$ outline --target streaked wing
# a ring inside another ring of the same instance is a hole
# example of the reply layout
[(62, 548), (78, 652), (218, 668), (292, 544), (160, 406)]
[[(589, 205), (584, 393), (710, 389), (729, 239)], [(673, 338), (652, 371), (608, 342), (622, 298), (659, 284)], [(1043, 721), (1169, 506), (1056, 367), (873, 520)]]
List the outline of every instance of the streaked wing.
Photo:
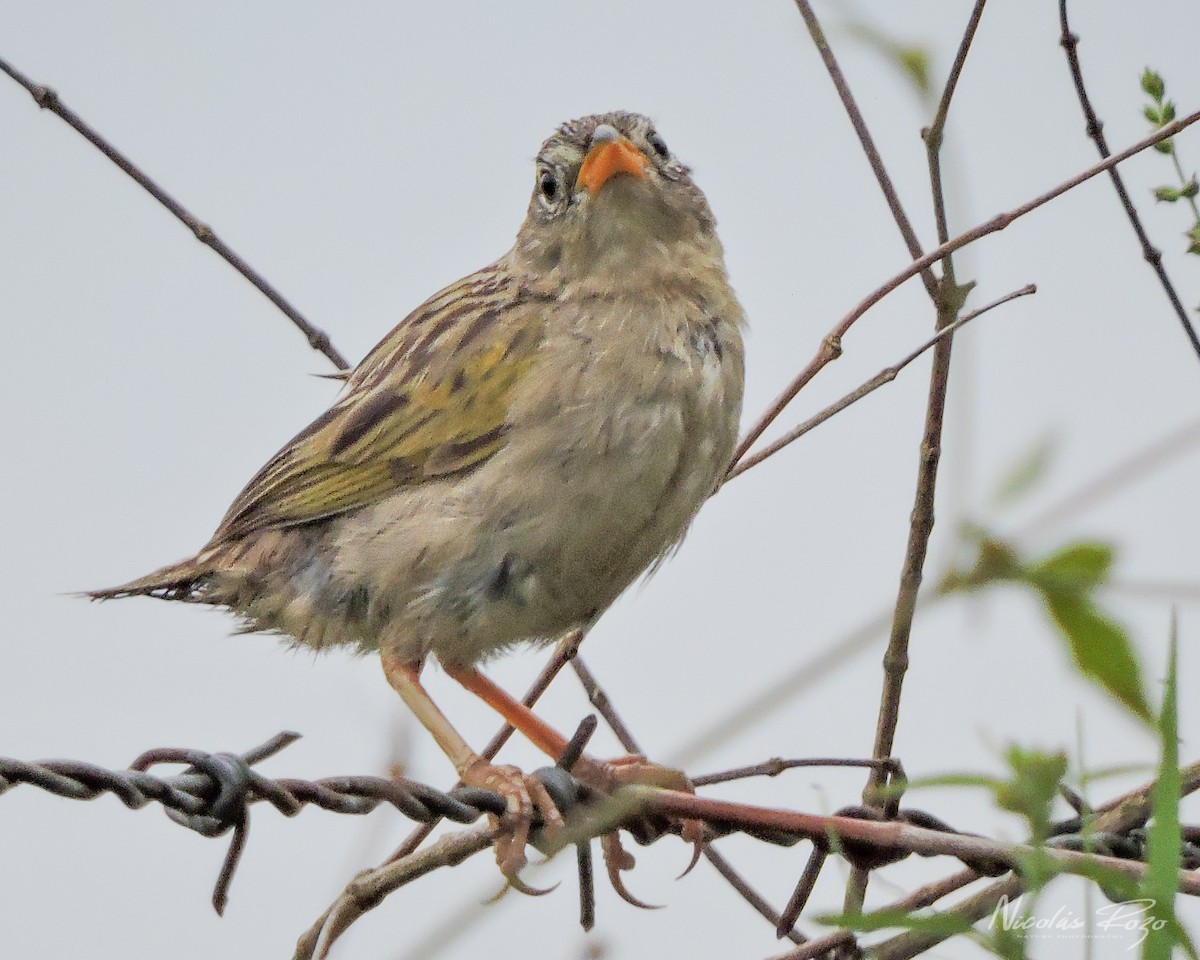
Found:
[(503, 446), (511, 393), (541, 344), (545, 301), (520, 286), (497, 263), (450, 286), (416, 309), (364, 358), (348, 379), (346, 392), (327, 412), (292, 440), (254, 477), (231, 506), (211, 542), (226, 542), (260, 529), (293, 525), (335, 515), (376, 501), (404, 487), (471, 469)]

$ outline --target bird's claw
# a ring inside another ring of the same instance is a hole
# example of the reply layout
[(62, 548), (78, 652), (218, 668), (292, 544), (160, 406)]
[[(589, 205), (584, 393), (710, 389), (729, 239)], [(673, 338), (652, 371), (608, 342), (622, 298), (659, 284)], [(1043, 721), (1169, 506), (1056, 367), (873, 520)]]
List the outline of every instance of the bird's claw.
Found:
[[(649, 761), (641, 754), (632, 754), (612, 760), (598, 761), (584, 756), (573, 768), (574, 775), (584, 783), (606, 794), (624, 786), (637, 785), (694, 793), (694, 786), (683, 771)], [(632, 868), (633, 858), (616, 843), (604, 845), (605, 858), (614, 887), (623, 898), (636, 905), (647, 906), (629, 895), (620, 882), (619, 872)], [(701, 820), (682, 820), (679, 824), (680, 837), (693, 847), (692, 857), (680, 877), (687, 876), (700, 859), (706, 837), (705, 826)], [(649, 829), (635, 833), (640, 842), (646, 842), (661, 834), (661, 828), (650, 825)], [(613, 867), (615, 851), (620, 851), (619, 867)]]
[(506, 811), (501, 816), (491, 815), (499, 830), (495, 845), (497, 863), (510, 885), (520, 892), (534, 894), (541, 893), (519, 879), (519, 872), (526, 864), (525, 848), (529, 841), (535, 814), (541, 818), (543, 834), (551, 838), (565, 829), (563, 818), (541, 780), (512, 766), (495, 765), (478, 758), (461, 772), (464, 784), (498, 794), (506, 800)]
[(631, 894), (625, 886), (620, 873), (633, 869), (636, 864), (635, 858), (621, 846), (618, 832), (614, 830), (601, 837), (601, 846), (609, 880), (615, 892), (629, 904), (642, 909), (660, 909), (661, 905), (647, 904)]

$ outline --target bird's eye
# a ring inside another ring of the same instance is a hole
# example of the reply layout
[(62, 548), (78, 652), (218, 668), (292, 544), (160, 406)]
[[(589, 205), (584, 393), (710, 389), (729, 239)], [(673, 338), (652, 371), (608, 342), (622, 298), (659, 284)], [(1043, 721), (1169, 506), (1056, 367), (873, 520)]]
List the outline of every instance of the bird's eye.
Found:
[(647, 140), (650, 145), (661, 159), (668, 159), (671, 154), (665, 142), (657, 132), (651, 132), (648, 136)]
[(559, 186), (558, 179), (552, 171), (545, 170), (539, 175), (538, 188), (540, 193), (545, 201), (552, 203), (557, 199), (559, 191)]

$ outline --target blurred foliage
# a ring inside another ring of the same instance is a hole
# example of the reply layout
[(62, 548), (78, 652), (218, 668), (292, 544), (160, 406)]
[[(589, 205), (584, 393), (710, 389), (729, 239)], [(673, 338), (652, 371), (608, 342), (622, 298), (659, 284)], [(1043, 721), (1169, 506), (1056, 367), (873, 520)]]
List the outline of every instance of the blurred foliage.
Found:
[(1051, 555), (1031, 561), (1019, 555), (1015, 547), (981, 530), (975, 530), (976, 552), (973, 561), (966, 568), (952, 569), (944, 576), (938, 588), (941, 594), (976, 591), (1002, 582), (1028, 587), (1040, 598), (1059, 635), (1064, 638), (1078, 668), (1143, 722), (1152, 723), (1153, 715), (1145, 695), (1141, 670), (1127, 631), (1101, 609), (1096, 600), (1097, 589), (1108, 581), (1115, 556), (1114, 548), (1107, 543), (1082, 541), (1066, 545)]
[[(1200, 186), (1195, 173), (1185, 175), (1177, 150), (1174, 138), (1169, 138), (1156, 144), (1155, 149), (1171, 158), (1178, 181), (1178, 186), (1163, 185), (1153, 189), (1154, 196), (1159, 202), (1174, 203), (1185, 201), (1190, 205), (1193, 223), (1185, 235), (1189, 242), (1186, 252), (1200, 255), (1200, 207), (1197, 202)], [(1176, 104), (1166, 96), (1165, 82), (1161, 75), (1147, 67), (1141, 78), (1141, 89), (1151, 99), (1142, 112), (1155, 130), (1161, 129), (1176, 118)]]

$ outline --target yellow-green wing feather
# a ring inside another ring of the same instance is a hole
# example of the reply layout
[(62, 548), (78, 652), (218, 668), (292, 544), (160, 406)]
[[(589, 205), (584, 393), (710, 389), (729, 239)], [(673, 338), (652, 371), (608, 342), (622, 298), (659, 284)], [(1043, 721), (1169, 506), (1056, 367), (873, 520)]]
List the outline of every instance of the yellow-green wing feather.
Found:
[(348, 379), (346, 393), (334, 406), (281, 450), (247, 486), (232, 505), (211, 542), (226, 542), (260, 529), (293, 525), (332, 516), (376, 501), (404, 487), (471, 469), (503, 446), (512, 391), (530, 365), (543, 337), (540, 315), (545, 305), (495, 264), (437, 294), (410, 315), (367, 355)]

